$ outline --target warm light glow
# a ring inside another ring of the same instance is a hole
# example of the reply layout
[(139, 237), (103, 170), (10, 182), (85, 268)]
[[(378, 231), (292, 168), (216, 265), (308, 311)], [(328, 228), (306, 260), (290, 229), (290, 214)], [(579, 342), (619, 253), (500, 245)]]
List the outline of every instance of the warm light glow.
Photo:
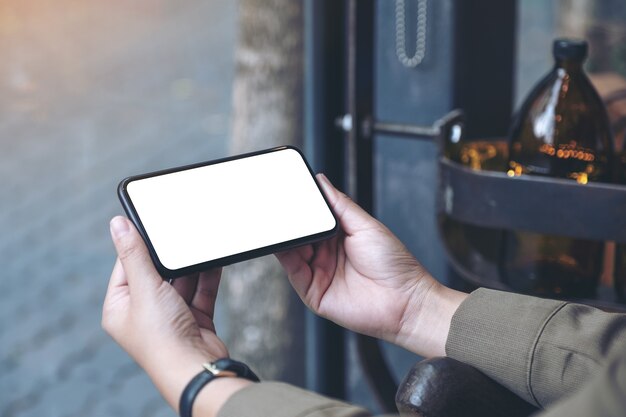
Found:
[(552, 145), (544, 143), (540, 146), (539, 151), (549, 156), (555, 156), (560, 159), (577, 159), (581, 161), (592, 162), (595, 160), (595, 156), (593, 152), (590, 151), (583, 148), (577, 147), (575, 143), (571, 144), (564, 144), (558, 145), (558, 150)]
[(507, 171), (507, 175), (510, 177), (523, 175), (522, 174), (524, 173), (523, 166), (520, 164), (513, 161), (512, 160), (509, 164), (510, 168), (512, 168)]
[(568, 176), (576, 181), (577, 183), (582, 184), (587, 184), (588, 182), (588, 174), (584, 172), (576, 172), (578, 173), (573, 173)]
[(497, 148), (493, 144), (482, 142), (469, 143), (461, 149), (460, 158), (462, 163), (475, 170), (479, 170), (483, 169), (483, 163), (497, 156), (498, 152)]

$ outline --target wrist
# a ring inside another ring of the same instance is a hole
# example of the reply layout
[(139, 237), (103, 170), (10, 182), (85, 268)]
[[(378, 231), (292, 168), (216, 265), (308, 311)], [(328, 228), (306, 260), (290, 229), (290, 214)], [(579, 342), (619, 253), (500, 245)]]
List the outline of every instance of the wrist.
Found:
[(459, 306), (468, 295), (465, 293), (448, 288), (432, 278), (416, 288), (411, 295), (400, 329), (395, 343), (410, 351), (425, 357), (445, 356), (445, 345), (447, 340), (452, 318)]
[[(182, 354), (169, 356), (169, 358), (162, 360), (159, 366), (153, 366), (146, 370), (157, 388), (172, 408), (179, 414), (179, 403), (184, 390), (191, 380), (204, 370), (203, 364), (217, 360), (218, 358), (202, 350), (196, 350)], [(193, 403), (192, 415), (207, 417), (214, 417), (233, 394), (249, 385), (251, 381), (242, 378), (230, 377), (217, 377), (202, 387)]]
[(226, 402), (237, 392), (254, 383), (247, 379), (236, 377), (221, 377), (213, 380), (203, 387), (194, 401), (192, 414), (193, 416), (212, 417), (217, 416), (219, 412)]
[[(222, 358), (211, 363), (207, 363), (203, 365), (204, 370), (196, 375), (188, 384), (182, 394), (179, 403), (179, 416), (184, 417), (190, 417), (194, 415), (213, 416), (217, 414), (224, 404), (232, 395), (252, 382), (259, 382), (259, 378), (246, 364), (226, 358)], [(203, 395), (198, 398), (202, 391)], [(208, 383), (209, 387), (205, 388)]]
[(178, 412), (178, 405), (180, 397), (185, 387), (193, 377), (203, 370), (202, 364), (206, 362), (211, 362), (218, 358), (201, 350), (184, 351), (176, 352), (166, 349), (162, 349), (163, 354), (153, 357), (150, 362), (150, 365), (144, 368), (158, 390), (171, 407)]

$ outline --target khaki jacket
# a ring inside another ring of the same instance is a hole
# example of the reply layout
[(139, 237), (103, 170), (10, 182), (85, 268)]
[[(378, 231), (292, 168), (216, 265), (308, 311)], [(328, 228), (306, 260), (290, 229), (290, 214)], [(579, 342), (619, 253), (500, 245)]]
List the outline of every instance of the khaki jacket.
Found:
[[(606, 313), (592, 307), (560, 301), (548, 300), (484, 289), (479, 289), (471, 294), (462, 304), (454, 315), (446, 346), (447, 355), (475, 367), (528, 401), (544, 409), (538, 415), (542, 417), (599, 417), (626, 416), (626, 315)], [(222, 409), (218, 417), (371, 417), (371, 413), (363, 409), (282, 383), (262, 382), (248, 387), (235, 394)]]

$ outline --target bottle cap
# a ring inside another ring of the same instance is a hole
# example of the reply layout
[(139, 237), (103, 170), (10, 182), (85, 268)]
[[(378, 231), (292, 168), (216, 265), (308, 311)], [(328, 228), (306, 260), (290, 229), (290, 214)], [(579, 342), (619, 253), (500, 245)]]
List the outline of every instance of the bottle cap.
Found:
[(581, 61), (585, 59), (587, 55), (588, 48), (588, 44), (585, 40), (575, 39), (556, 39), (553, 44), (553, 54), (556, 59), (572, 59)]

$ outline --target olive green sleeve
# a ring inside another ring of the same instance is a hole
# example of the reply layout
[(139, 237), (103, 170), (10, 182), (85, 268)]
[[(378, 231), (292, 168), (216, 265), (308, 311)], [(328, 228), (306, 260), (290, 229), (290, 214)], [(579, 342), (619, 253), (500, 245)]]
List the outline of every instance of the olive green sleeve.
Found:
[(219, 412), (218, 417), (261, 417), (265, 416), (280, 417), (371, 417), (372, 415), (364, 409), (322, 396), (287, 384), (275, 382), (262, 382), (256, 384), (252, 384), (234, 394), (226, 403)]
[(622, 352), (616, 353), (593, 379), (586, 383), (576, 394), (561, 401), (548, 408), (545, 412), (541, 413), (540, 417), (586, 417), (590, 416), (603, 417), (622, 417), (626, 415), (626, 348)]
[(608, 313), (588, 306), (484, 289), (479, 289), (471, 294), (461, 305), (453, 317), (446, 347), (448, 356), (472, 365), (528, 401), (542, 407), (571, 394), (581, 388), (605, 366), (613, 352), (626, 354), (626, 315)]

